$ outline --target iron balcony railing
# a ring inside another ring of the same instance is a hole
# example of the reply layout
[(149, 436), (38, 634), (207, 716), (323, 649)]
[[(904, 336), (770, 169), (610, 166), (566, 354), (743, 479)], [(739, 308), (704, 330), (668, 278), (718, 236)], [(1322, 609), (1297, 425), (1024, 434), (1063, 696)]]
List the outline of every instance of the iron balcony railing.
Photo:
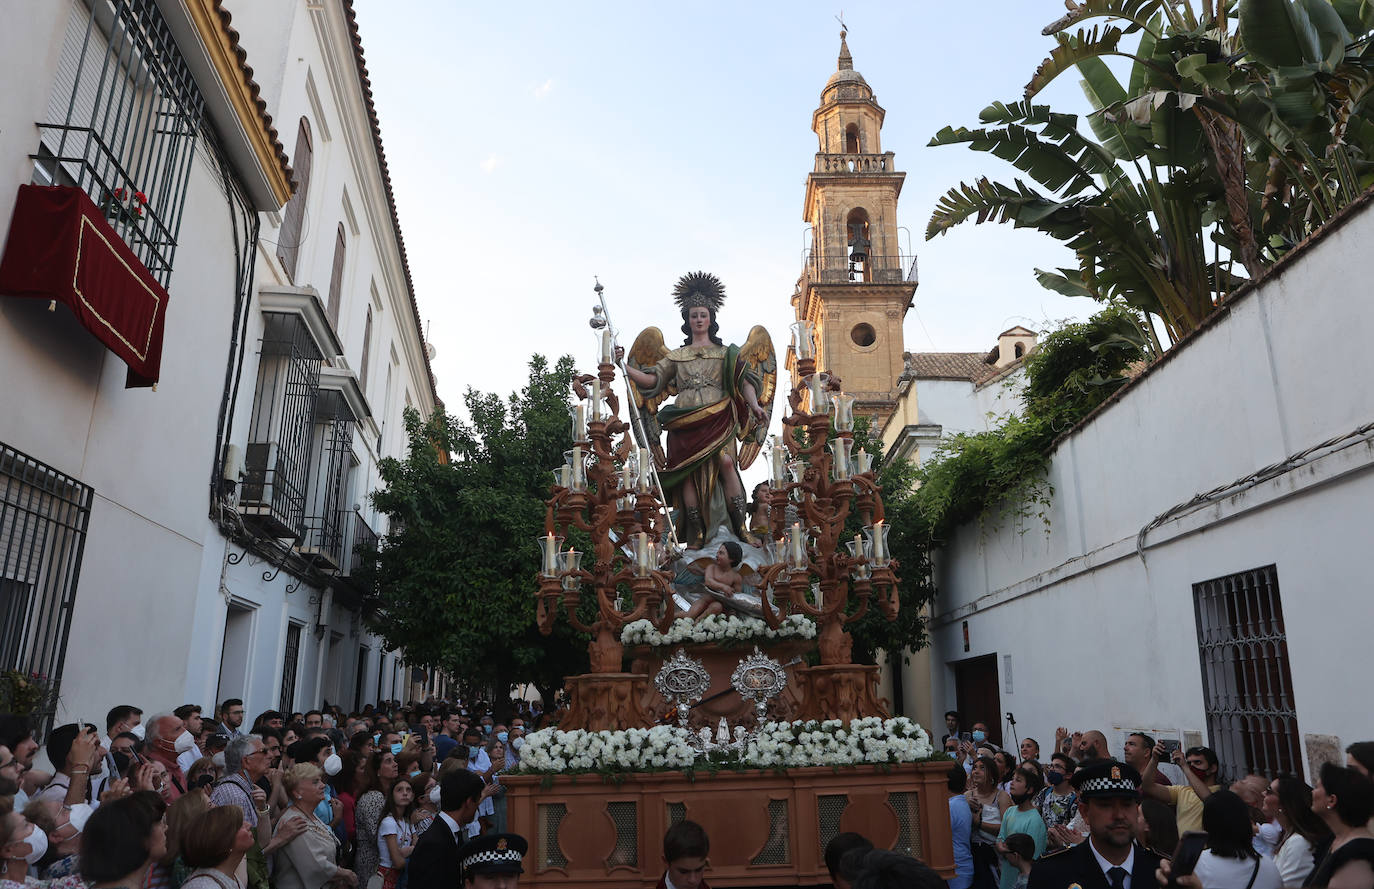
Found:
[(818, 173), (837, 174), (887, 173), (896, 172), (893, 151), (880, 154), (864, 153), (844, 153), (838, 154), (820, 153), (816, 154), (814, 171)]
[(905, 254), (879, 255), (869, 254), (864, 262), (851, 262), (849, 253), (818, 253), (813, 251), (808, 253), (803, 266), (803, 274), (810, 282), (823, 284), (844, 283), (912, 283), (916, 281), (916, 256)]
[(301, 555), (328, 569), (337, 569), (344, 565), (347, 554), (345, 550), (350, 471), (352, 464), (352, 442), (355, 419), (342, 393), (334, 389), (321, 389), (317, 397), (310, 464), (309, 495), (301, 541), (297, 549)]
[(360, 513), (356, 512), (350, 513), (353, 527), (352, 544), (349, 555), (345, 563), (344, 575), (350, 577), (358, 575), (364, 567), (374, 561), (380, 546), (380, 537), (369, 525)]
[(271, 537), (296, 540), (302, 536), (311, 462), (314, 421), (319, 390), (319, 373), (323, 358), (300, 315), (266, 312), (253, 409), (245, 455), (245, 476), (238, 509), (246, 521), (260, 526)]

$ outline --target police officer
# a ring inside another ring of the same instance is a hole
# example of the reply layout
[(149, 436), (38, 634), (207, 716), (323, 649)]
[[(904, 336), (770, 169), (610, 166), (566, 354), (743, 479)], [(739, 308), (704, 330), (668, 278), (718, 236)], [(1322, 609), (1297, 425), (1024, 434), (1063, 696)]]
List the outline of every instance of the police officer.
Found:
[(514, 889), (518, 884), (519, 874), (523, 872), (522, 860), (528, 849), (528, 843), (523, 837), (512, 833), (496, 833), (476, 837), (462, 847), (462, 870), (465, 889)]
[(1071, 780), (1078, 794), (1079, 810), (1088, 826), (1089, 837), (1080, 844), (1044, 857), (1035, 863), (1029, 875), (1028, 889), (1062, 889), (1075, 885), (1085, 889), (1154, 889), (1159, 857), (1133, 841), (1140, 799), (1141, 775), (1129, 765), (1113, 760), (1099, 760), (1077, 771)]

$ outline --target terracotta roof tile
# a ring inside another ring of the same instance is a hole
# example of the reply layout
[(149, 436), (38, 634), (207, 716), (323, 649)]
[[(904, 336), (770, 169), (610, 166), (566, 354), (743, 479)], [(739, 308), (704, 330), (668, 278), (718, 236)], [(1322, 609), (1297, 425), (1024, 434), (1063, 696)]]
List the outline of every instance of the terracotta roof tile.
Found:
[(261, 88), (255, 81), (253, 68), (247, 64), (247, 53), (240, 43), (239, 33), (232, 25), (232, 15), (223, 5), (222, 0), (215, 0), (214, 8), (218, 15), (221, 26), (229, 40), (237, 59), (246, 86), (250, 92), (259, 117), (268, 135), (281, 170), (294, 192), (294, 178), (289, 155), (281, 141), (277, 130), (273, 125), (273, 118), (267, 109), (267, 104), (261, 95)]
[(410, 268), (398, 216), (391, 178), (382, 142), (380, 126), (365, 58), (353, 0), (343, 0), (343, 9), (349, 26), (354, 48), (355, 61), (360, 85), (370, 120), (375, 151), (387, 198), (395, 235), (412, 307), (416, 328), (434, 401), (438, 405), (443, 405), (437, 394), (437, 388), (428, 353)]
[(906, 353), (904, 356), (907, 373), (917, 379), (967, 380), (971, 382), (976, 382), (997, 372), (997, 368), (985, 362), (988, 352), (964, 353), (930, 352), (928, 353)]

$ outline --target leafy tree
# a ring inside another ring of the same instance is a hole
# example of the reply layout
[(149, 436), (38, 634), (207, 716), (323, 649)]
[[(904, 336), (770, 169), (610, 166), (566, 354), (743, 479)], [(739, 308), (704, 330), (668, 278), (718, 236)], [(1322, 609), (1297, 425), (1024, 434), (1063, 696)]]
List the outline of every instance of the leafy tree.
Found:
[(440, 410), (426, 420), (411, 409), (405, 415), (410, 448), (406, 460), (386, 459), (380, 465), (383, 488), (372, 496), (377, 508), (391, 518), (391, 530), (378, 554), (373, 584), (378, 591), (369, 625), (392, 646), (404, 648), (410, 660), (447, 671), (461, 682), (492, 689), (500, 696), (515, 683), (532, 682), (547, 695), (561, 687), (563, 676), (585, 670), (587, 641), (561, 620), (552, 636), (541, 636), (536, 628), (534, 592), (538, 558), (535, 540), (542, 532), (552, 467), (559, 465), (571, 444), (569, 383), (573, 370), (572, 357), (565, 356), (551, 369), (542, 355), (531, 358), (529, 385), (507, 399), (470, 389), (463, 398), (471, 421), (467, 424)]

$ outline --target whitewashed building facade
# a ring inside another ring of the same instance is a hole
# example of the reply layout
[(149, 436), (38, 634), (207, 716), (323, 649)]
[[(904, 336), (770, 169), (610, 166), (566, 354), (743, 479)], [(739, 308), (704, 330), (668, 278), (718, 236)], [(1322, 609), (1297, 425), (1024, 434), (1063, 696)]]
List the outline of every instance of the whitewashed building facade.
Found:
[(1306, 772), (1350, 742), (1374, 737), (1363, 655), (1370, 640), (1369, 570), (1364, 564), (1374, 513), (1374, 392), (1361, 380), (1362, 348), (1374, 338), (1374, 294), (1363, 270), (1364, 247), (1374, 236), (1374, 214), (1368, 194), (1256, 283), (1232, 298), (1205, 324), (1058, 442), (1049, 469), (1048, 534), (1039, 517), (962, 528), (939, 555), (932, 629), (932, 710), (961, 709), (966, 724), (981, 718), (1001, 741), (1011, 743), (1007, 712), (1016, 714), (1016, 733), (1050, 744), (1056, 726), (1104, 729), (1118, 755), (1126, 732), (1137, 728), (1187, 744), (1207, 743), (1219, 752), (1225, 774)]
[(64, 0), (34, 4), (4, 0), (0, 55), (10, 76), (0, 102), (0, 237), (6, 245), (0, 276), (0, 576), (0, 668), (39, 673), (60, 683), (59, 719), (99, 720), (114, 703), (135, 703), (149, 712), (240, 696), (251, 713), (274, 707), (305, 709), (324, 698), (347, 706), (413, 694), (410, 668), (360, 627), (355, 545), (385, 531), (368, 505), (381, 455), (405, 453), (401, 412), (407, 404), (431, 412), (436, 402), (351, 6), (341, 2), (261, 4), (192, 0)]

